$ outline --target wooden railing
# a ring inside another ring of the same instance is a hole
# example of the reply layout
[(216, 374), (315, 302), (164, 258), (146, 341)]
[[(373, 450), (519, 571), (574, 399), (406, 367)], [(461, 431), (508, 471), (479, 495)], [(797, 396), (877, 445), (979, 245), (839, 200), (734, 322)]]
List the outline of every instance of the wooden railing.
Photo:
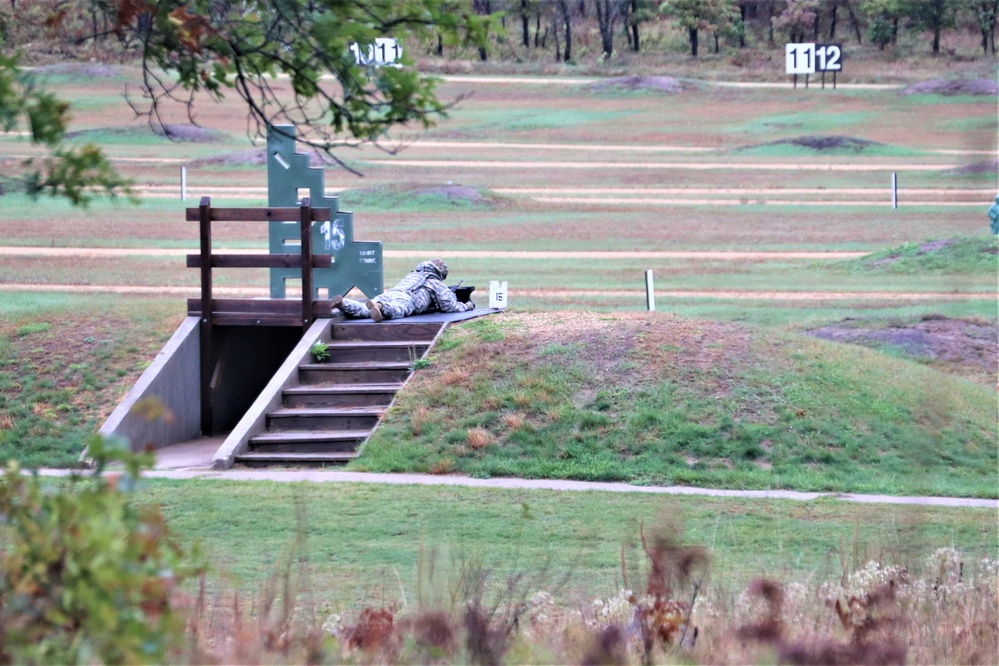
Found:
[[(307, 329), (316, 318), (330, 317), (332, 312), (330, 299), (315, 299), (312, 275), (312, 268), (329, 268), (333, 262), (330, 254), (312, 254), (312, 226), (313, 222), (330, 220), (331, 208), (312, 208), (310, 198), (304, 198), (299, 207), (261, 208), (213, 208), (208, 196), (202, 198), (199, 207), (186, 209), (186, 220), (200, 222), (200, 253), (187, 255), (187, 267), (200, 268), (201, 284), (201, 297), (188, 300), (188, 316), (200, 316), (202, 432), (209, 434), (212, 429), (211, 386), (213, 355), (212, 351), (213, 327), (217, 325), (300, 326)], [(215, 254), (212, 250), (212, 222), (234, 222), (289, 221), (298, 219), (301, 224), (301, 252), (296, 254)], [(213, 268), (270, 268), (274, 267), (302, 268), (302, 302), (288, 299), (214, 299), (213, 294)]]

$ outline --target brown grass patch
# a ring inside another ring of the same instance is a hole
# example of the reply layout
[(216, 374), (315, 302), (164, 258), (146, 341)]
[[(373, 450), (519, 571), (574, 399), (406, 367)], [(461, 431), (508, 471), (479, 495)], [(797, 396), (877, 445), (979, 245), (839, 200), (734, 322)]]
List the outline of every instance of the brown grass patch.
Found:
[(494, 442), (493, 437), (489, 431), (480, 427), (468, 429), (467, 436), (467, 441), (470, 448), (477, 450), (484, 448)]
[(464, 385), (467, 381), (470, 375), (467, 369), (459, 367), (452, 367), (442, 373), (439, 380), (441, 384), (450, 386), (453, 385)]
[(15, 425), (15, 421), (10, 415), (4, 414), (0, 416), (0, 430), (9, 430), (13, 429)]
[(432, 421), (433, 414), (431, 410), (421, 406), (414, 410), (410, 418), (410, 423), (412, 434), (417, 437), (421, 435), (425, 426)]
[(519, 411), (514, 413), (506, 414), (502, 417), (501, 422), (506, 429), (513, 431), (521, 429), (525, 423), (525, 418)]
[(451, 458), (442, 458), (431, 465), (428, 470), (429, 473), (435, 475), (444, 475), (449, 474), (455, 471), (455, 461)]

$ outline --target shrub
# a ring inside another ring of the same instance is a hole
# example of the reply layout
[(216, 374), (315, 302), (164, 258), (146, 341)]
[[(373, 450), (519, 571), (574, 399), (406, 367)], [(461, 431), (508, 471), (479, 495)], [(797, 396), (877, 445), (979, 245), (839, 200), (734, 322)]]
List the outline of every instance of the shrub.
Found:
[[(159, 508), (134, 506), (129, 495), (142, 468), (151, 464), (151, 454), (140, 455), (112, 447), (98, 436), (88, 444), (97, 466), (92, 479), (73, 474), (68, 483), (55, 487), (36, 476), (26, 476), (15, 461), (9, 464), (0, 482), (0, 661), (7, 663), (162, 663), (171, 647), (183, 640), (184, 621), (170, 606), (176, 587), (201, 570), (196, 552), (187, 553), (170, 533)], [(102, 475), (106, 465), (115, 460), (125, 464), (125, 474)]]

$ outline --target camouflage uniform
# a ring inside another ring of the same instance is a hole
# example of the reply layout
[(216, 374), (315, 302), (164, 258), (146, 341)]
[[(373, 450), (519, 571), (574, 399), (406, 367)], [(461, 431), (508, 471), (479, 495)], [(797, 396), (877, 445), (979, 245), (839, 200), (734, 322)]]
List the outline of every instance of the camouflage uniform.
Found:
[(446, 263), (439, 258), (419, 263), (415, 270), (407, 274), (397, 285), (366, 302), (353, 299), (333, 297), (333, 309), (340, 309), (350, 317), (363, 318), (370, 318), (380, 321), (384, 319), (394, 319), (432, 311), (451, 312), (464, 312), (474, 308), (474, 302), (462, 303), (457, 300), (453, 292), (443, 282), (448, 273)]

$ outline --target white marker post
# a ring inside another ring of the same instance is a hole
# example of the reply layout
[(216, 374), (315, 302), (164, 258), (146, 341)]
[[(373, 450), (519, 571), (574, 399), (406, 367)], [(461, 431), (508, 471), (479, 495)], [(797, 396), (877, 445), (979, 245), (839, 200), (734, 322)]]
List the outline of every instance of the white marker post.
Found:
[(653, 271), (650, 269), (645, 272), (647, 298), (647, 308), (649, 312), (654, 312), (656, 309), (655, 303), (654, 284)]
[(898, 202), (897, 195), (897, 172), (893, 172), (891, 180), (892, 194), (892, 208), (897, 209)]
[(187, 198), (186, 190), (187, 188), (187, 179), (186, 166), (181, 166), (181, 171), (180, 175), (181, 179), (181, 200), (186, 202)]
[(490, 281), (489, 306), (492, 309), (505, 309), (507, 306), (507, 281)]

